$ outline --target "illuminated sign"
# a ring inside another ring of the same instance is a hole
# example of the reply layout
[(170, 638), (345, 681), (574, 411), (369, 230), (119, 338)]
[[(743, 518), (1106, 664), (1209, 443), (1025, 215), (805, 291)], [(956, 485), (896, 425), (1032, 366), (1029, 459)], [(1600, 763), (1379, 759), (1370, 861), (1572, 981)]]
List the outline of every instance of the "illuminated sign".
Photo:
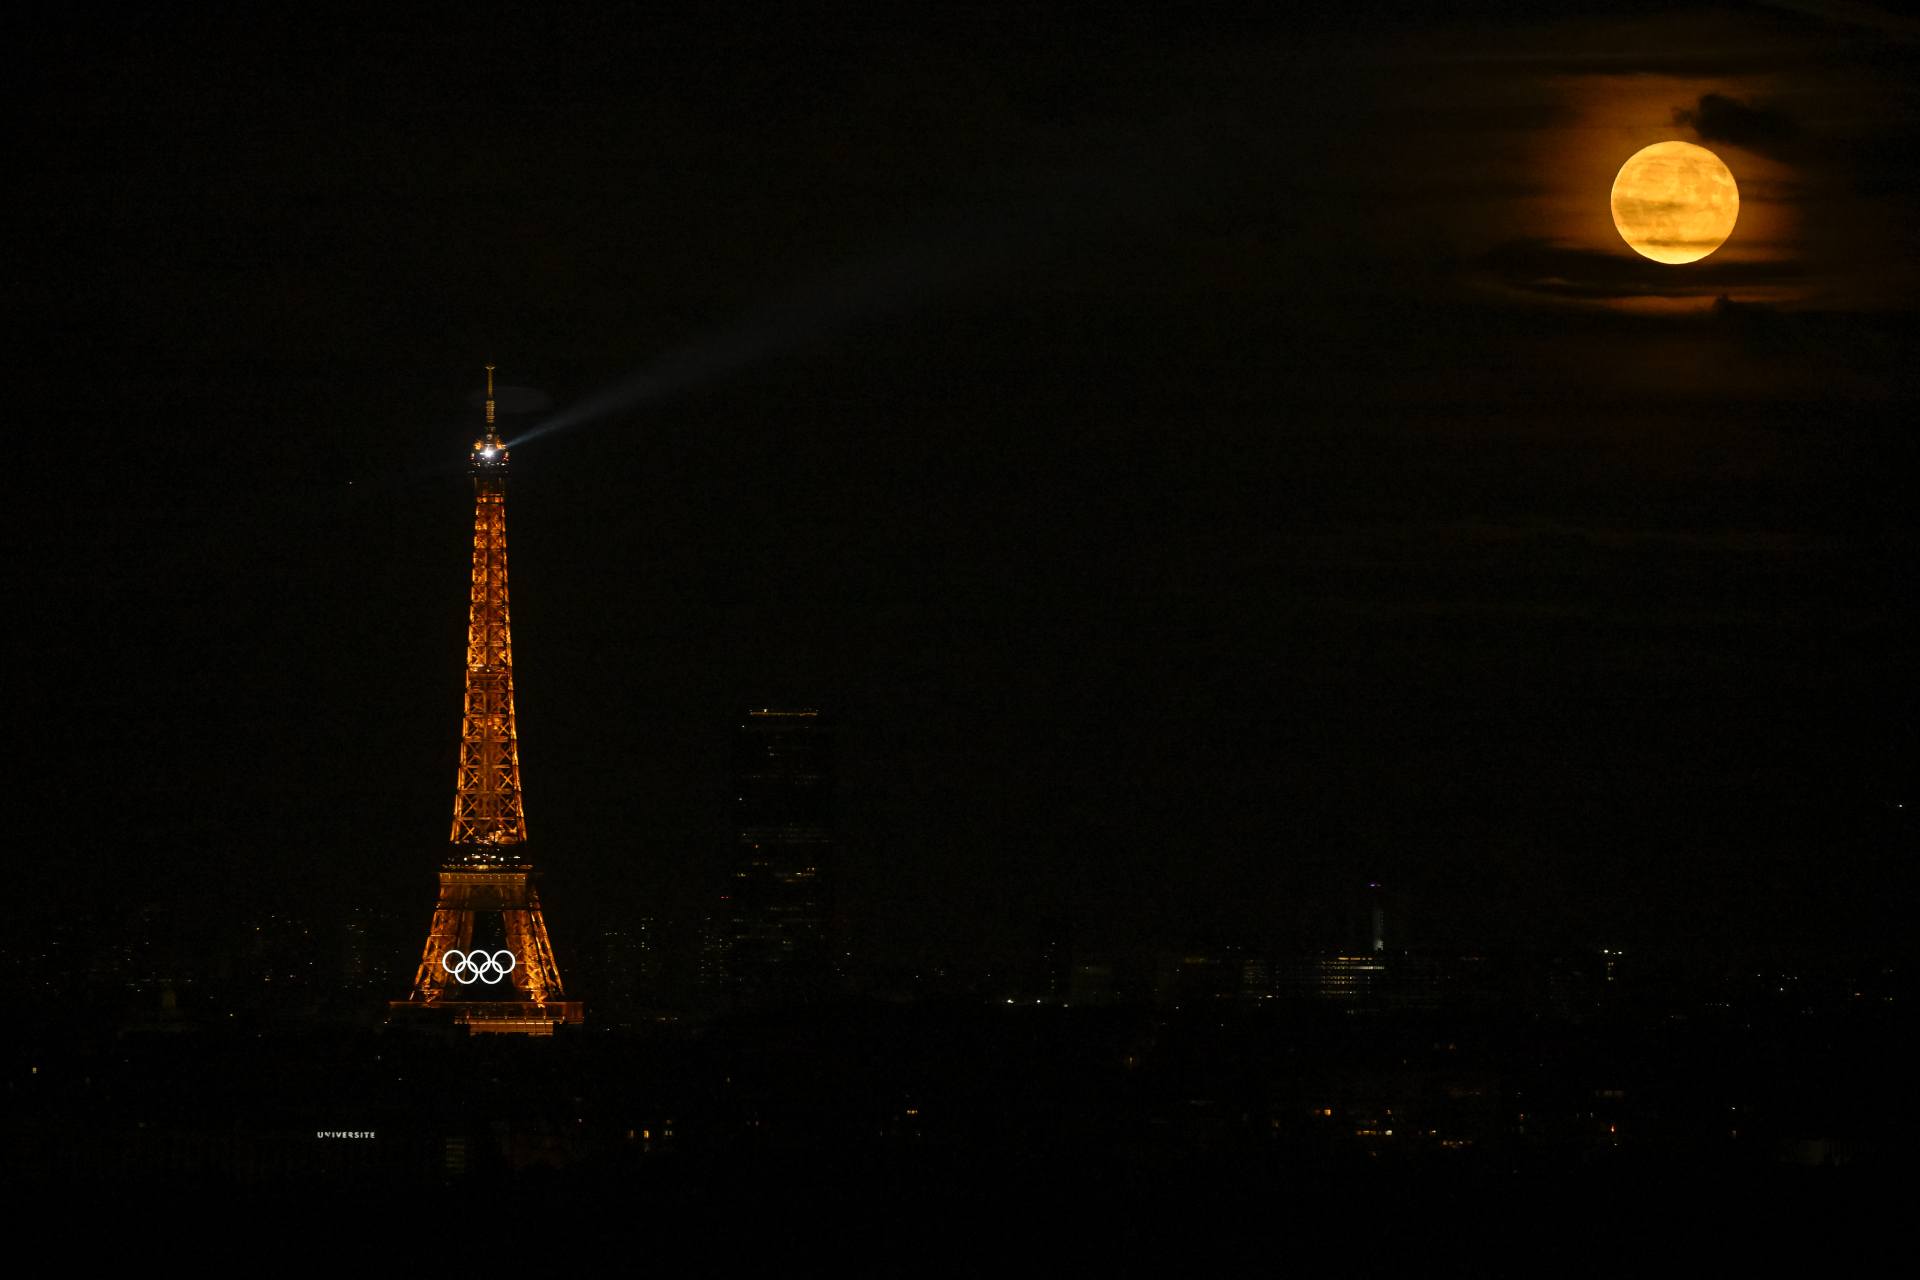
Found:
[(492, 953), (481, 950), (466, 952), (454, 949), (444, 953), (441, 962), (443, 968), (463, 985), (479, 982), (494, 983), (503, 978), (516, 967), (516, 959), (510, 951), (505, 949)]
[(318, 1131), (315, 1136), (320, 1139), (373, 1139), (377, 1136), (374, 1131)]

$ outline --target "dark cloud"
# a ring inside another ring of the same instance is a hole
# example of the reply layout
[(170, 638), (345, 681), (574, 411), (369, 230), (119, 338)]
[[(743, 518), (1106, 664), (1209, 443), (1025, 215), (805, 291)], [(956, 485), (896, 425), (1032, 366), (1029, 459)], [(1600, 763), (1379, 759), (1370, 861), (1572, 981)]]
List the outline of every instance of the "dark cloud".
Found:
[(1502, 74), (1539, 73), (1582, 76), (1617, 76), (1643, 74), (1688, 77), (1774, 74), (1830, 65), (1847, 47), (1838, 43), (1796, 39), (1746, 44), (1703, 47), (1634, 49), (1622, 51), (1565, 49), (1431, 54), (1427, 52), (1381, 60), (1383, 64), (1401, 66), (1459, 65), (1484, 67)]
[(1777, 109), (1762, 105), (1749, 105), (1717, 93), (1708, 93), (1701, 97), (1696, 109), (1677, 108), (1674, 113), (1675, 125), (1693, 128), (1703, 140), (1725, 142), (1762, 155), (1778, 156), (1796, 140), (1799, 134), (1799, 123)]
[(1588, 249), (1560, 245), (1544, 239), (1520, 238), (1498, 245), (1478, 259), (1478, 270), (1514, 288), (1550, 296), (1596, 299), (1650, 296), (1679, 297), (1743, 287), (1777, 285), (1800, 279), (1801, 269), (1794, 263), (1724, 261), (1689, 265), (1680, 273), (1670, 265)]

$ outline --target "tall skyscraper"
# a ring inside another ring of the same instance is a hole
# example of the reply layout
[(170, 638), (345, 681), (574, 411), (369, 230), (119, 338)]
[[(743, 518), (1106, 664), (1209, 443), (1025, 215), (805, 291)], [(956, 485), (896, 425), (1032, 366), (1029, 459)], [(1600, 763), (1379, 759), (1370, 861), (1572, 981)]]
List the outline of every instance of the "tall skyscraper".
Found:
[(725, 983), (734, 1002), (748, 1007), (816, 998), (834, 989), (838, 971), (833, 907), (834, 791), (831, 730), (816, 711), (760, 709), (746, 713), (736, 739), (735, 857), (721, 916), (726, 924)]
[(638, 917), (622, 927), (605, 929), (600, 932), (593, 968), (603, 1013), (615, 1023), (630, 1023), (647, 1013), (657, 1002), (659, 993), (658, 938), (653, 917)]

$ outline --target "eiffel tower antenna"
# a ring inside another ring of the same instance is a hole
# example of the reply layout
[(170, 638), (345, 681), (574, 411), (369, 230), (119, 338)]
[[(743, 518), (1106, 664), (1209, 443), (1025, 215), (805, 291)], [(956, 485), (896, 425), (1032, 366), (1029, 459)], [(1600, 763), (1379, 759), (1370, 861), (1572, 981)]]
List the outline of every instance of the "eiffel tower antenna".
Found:
[[(430, 1009), (447, 1011), (472, 1031), (505, 1031), (551, 1035), (555, 1021), (581, 1022), (581, 1005), (565, 1000), (534, 885), (535, 869), (518, 850), (527, 839), (520, 784), (508, 594), (505, 500), (508, 453), (496, 434), (493, 366), (487, 366), (486, 428), (470, 454), (475, 510), (465, 703), (451, 834), (452, 848), (441, 869), (439, 900), (410, 1000), (392, 1005), (393, 1017), (405, 1017)], [(495, 957), (495, 982), (483, 982), (461, 957)]]

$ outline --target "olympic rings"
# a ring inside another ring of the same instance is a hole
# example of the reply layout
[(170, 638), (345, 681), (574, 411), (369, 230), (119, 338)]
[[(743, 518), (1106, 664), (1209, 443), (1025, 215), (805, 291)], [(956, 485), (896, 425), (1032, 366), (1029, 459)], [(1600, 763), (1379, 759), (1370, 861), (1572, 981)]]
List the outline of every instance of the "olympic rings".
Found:
[(441, 966), (464, 986), (478, 981), (493, 984), (515, 969), (517, 961), (511, 951), (503, 949), (491, 954), (483, 950), (468, 952), (452, 949), (442, 955)]

